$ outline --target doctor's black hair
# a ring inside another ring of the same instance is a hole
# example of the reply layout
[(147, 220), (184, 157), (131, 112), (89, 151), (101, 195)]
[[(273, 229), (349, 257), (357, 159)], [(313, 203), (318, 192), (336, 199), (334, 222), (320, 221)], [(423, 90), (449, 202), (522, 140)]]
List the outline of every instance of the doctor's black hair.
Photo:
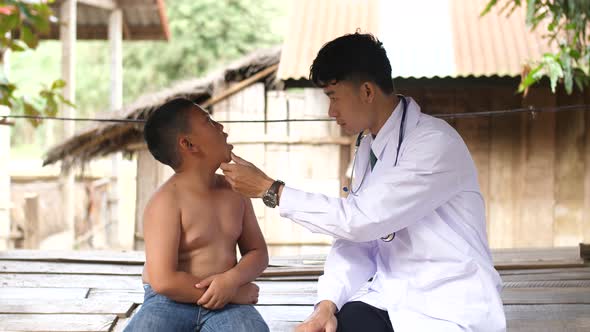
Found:
[(316, 86), (323, 87), (341, 81), (348, 81), (360, 83), (364, 81), (373, 81), (385, 94), (390, 94), (394, 92), (391, 66), (382, 43), (375, 37), (371, 34), (364, 34), (358, 32), (339, 37), (323, 45), (310, 68), (310, 73), (309, 78)]
[(144, 127), (144, 138), (147, 144), (149, 150), (156, 160), (171, 167), (176, 170), (182, 163), (181, 157), (178, 151), (177, 140), (179, 135), (190, 132), (190, 125), (189, 116), (196, 104), (189, 100), (184, 98), (177, 98), (167, 102), (156, 109), (148, 118)]

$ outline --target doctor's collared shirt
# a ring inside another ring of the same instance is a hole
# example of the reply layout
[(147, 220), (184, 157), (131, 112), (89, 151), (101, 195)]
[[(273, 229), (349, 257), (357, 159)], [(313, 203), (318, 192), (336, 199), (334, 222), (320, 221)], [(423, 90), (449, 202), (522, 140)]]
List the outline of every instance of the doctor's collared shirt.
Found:
[[(444, 121), (421, 113), (418, 103), (409, 98), (403, 141), (400, 148), (397, 167), (395, 163), (401, 118), (401, 101), (374, 139), (368, 134), (360, 143), (351, 187), (359, 191), (343, 199), (301, 191), (285, 186), (280, 199), (280, 214), (315, 232), (333, 236), (335, 240), (326, 261), (323, 275), (318, 282), (318, 301), (331, 300), (339, 309), (348, 301), (361, 301), (388, 311), (395, 332), (416, 331), (505, 331), (506, 323), (500, 294), (502, 281), (494, 268), (487, 240), (484, 201), (479, 188), (475, 165), (465, 144), (457, 132)], [(378, 159), (372, 171), (368, 168), (370, 148)], [(358, 291), (372, 277), (367, 293)], [(395, 232), (395, 237), (389, 243), (380, 239)]]

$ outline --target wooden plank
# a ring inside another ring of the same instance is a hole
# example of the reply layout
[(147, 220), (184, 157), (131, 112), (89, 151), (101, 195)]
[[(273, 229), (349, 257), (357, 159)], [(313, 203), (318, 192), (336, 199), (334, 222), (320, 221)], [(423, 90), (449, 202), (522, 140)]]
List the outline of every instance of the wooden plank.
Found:
[(81, 288), (61, 287), (57, 288), (35, 287), (7, 287), (2, 284), (0, 291), (0, 299), (4, 300), (11, 299), (35, 299), (39, 300), (60, 299), (64, 300), (75, 299), (84, 299), (89, 292), (89, 288), (79, 287)]
[(504, 305), (511, 304), (584, 304), (590, 304), (590, 288), (586, 287), (582, 288), (563, 288), (557, 287), (555, 288), (513, 288), (503, 289), (502, 294), (502, 300)]
[[(551, 161), (555, 160), (555, 113), (540, 113), (536, 114), (521, 114), (521, 148), (522, 178), (520, 182), (521, 192), (519, 210), (513, 224), (514, 240), (514, 247), (545, 247), (553, 245), (553, 213), (555, 201), (554, 194), (555, 181), (554, 176), (554, 165)], [(544, 107), (555, 106), (556, 101), (555, 95), (551, 93), (545, 88), (531, 88), (522, 102), (522, 107)]]
[(129, 323), (135, 314), (141, 309), (141, 305), (138, 305), (133, 311), (130, 316), (130, 317), (123, 318), (119, 317), (119, 318), (116, 322), (113, 332), (122, 332)]
[[(508, 115), (499, 117), (492, 117), (490, 121), (490, 140), (489, 193), (488, 221), (489, 225), (489, 243), (492, 248), (508, 248), (513, 247), (514, 239), (512, 227), (519, 205), (519, 181), (521, 168), (519, 164), (520, 158), (520, 117)], [(488, 99), (490, 109), (509, 109), (520, 106), (520, 99), (514, 95), (513, 87), (491, 88)], [(508, 96), (515, 96), (511, 98), (505, 98)]]
[[(268, 120), (279, 120), (288, 119), (288, 108), (286, 92), (284, 91), (275, 91), (267, 91), (265, 118)], [(266, 123), (265, 132), (266, 136), (278, 138), (283, 137), (288, 137), (288, 122), (277, 122), (275, 123)]]
[(91, 289), (88, 294), (87, 298), (89, 299), (109, 301), (130, 301), (134, 303), (139, 304), (143, 303), (144, 297), (144, 290), (132, 290), (110, 289)]
[[(9, 261), (66, 262), (113, 264), (143, 265), (145, 261), (145, 254), (140, 251), (50, 251), (28, 250), (10, 250), (0, 252), (0, 262)], [(492, 254), (496, 268), (516, 268), (542, 266), (567, 266), (583, 264), (583, 260), (580, 257), (580, 247), (548, 248), (493, 249)], [(317, 265), (322, 266), (326, 255), (308, 255), (303, 256), (281, 257), (271, 257), (270, 266), (300, 266)]]
[(562, 247), (560, 248), (529, 248), (507, 249), (496, 249), (492, 250), (492, 255), (495, 264), (520, 263), (524, 264), (563, 261), (574, 261), (580, 259), (579, 248), (577, 247)]
[(10, 250), (0, 252), (0, 260), (16, 260), (39, 261), (64, 262), (89, 262), (112, 263), (137, 264), (143, 265), (145, 261), (145, 255), (143, 251), (112, 251), (106, 250), (102, 251), (74, 251), (68, 250), (64, 251), (58, 250)]
[(106, 275), (130, 275), (137, 276), (142, 275), (143, 265), (114, 264), (88, 263), (81, 263), (32, 261), (4, 261), (0, 260), (0, 273), (32, 273), (55, 274), (83, 274)]
[(23, 247), (29, 249), (38, 249), (40, 241), (39, 224), (39, 213), (40, 209), (38, 197), (36, 194), (29, 194), (25, 196), (25, 215), (23, 235)]
[(58, 298), (41, 300), (39, 299), (0, 299), (0, 314), (93, 314), (113, 314), (122, 317), (128, 317), (129, 315), (136, 306), (134, 302), (128, 300), (126, 301), (117, 300), (117, 301), (98, 299), (86, 299), (64, 300), (59, 297)]
[(503, 275), (502, 277), (503, 281), (507, 282), (512, 281), (542, 281), (557, 280), (561, 281), (568, 280), (590, 280), (590, 271), (570, 271), (566, 270), (550, 273), (540, 274), (536, 273), (532, 274), (523, 274)]
[(304, 320), (307, 316), (313, 312), (313, 306), (256, 306), (256, 308), (267, 322), (272, 321), (284, 321), (299, 322)]
[(87, 288), (131, 289), (133, 290), (142, 289), (141, 277), (137, 276), (120, 276), (106, 275), (102, 276), (94, 275), (64, 275), (42, 274), (8, 274), (2, 274), (2, 281), (1, 283), (3, 287), (44, 287), (49, 288), (54, 287)]
[(587, 331), (590, 326), (590, 305), (582, 304), (563, 304), (559, 305), (508, 305), (504, 307), (509, 331)]
[[(490, 117), (479, 117), (473, 118), (456, 119), (456, 129), (464, 140), (470, 152), (477, 169), (480, 191), (483, 196), (486, 207), (489, 207), (490, 161)], [(474, 93), (474, 89), (456, 88), (451, 90), (454, 96), (453, 105), (453, 113), (467, 113), (481, 111), (486, 107), (480, 103), (486, 99), (482, 92)], [(486, 208), (486, 220), (489, 220), (487, 216), (490, 210)]]
[[(135, 220), (135, 233), (143, 236), (143, 212), (147, 203), (151, 197), (153, 192), (158, 188), (161, 183), (168, 179), (172, 171), (170, 167), (161, 164), (157, 161), (154, 158), (147, 149), (138, 151), (137, 162), (137, 174)], [(143, 250), (143, 239), (137, 238), (136, 236), (134, 243), (134, 250)]]
[(118, 316), (112, 315), (100, 315), (90, 314), (86, 315), (72, 314), (0, 314), (0, 331), (60, 331), (93, 332), (105, 332), (110, 331)]
[[(555, 220), (554, 227), (554, 246), (576, 245), (583, 241), (583, 219), (585, 164), (585, 111), (569, 111), (567, 112), (557, 112), (556, 117), (556, 134), (555, 183), (555, 209), (554, 216)], [(584, 102), (583, 96), (578, 93), (569, 96), (563, 91), (558, 91), (558, 105), (580, 104)]]

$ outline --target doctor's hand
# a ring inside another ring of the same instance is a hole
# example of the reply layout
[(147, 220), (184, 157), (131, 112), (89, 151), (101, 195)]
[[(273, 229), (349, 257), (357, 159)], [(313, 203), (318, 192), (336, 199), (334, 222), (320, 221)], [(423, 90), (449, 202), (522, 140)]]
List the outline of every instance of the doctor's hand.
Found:
[(337, 328), (337, 320), (335, 315), (336, 307), (333, 302), (327, 301), (321, 301), (318, 305), (312, 314), (302, 323), (296, 327), (295, 332), (335, 332)]
[(231, 185), (233, 190), (249, 198), (259, 198), (263, 196), (266, 191), (270, 188), (274, 181), (263, 172), (251, 163), (239, 157), (232, 153), (232, 161), (235, 163), (222, 163), (220, 167), (222, 170), (228, 183)]

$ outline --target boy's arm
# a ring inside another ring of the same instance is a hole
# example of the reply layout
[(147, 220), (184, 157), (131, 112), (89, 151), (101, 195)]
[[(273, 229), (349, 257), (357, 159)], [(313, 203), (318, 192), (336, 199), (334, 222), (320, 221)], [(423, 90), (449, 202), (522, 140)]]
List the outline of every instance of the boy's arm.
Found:
[[(202, 281), (198, 287), (210, 287), (197, 303), (206, 307), (217, 307), (224, 302), (224, 295), (218, 296), (217, 292), (217, 288), (228, 288), (228, 283), (236, 287), (245, 285), (255, 280), (264, 270), (268, 265), (268, 253), (267, 246), (257, 221), (250, 198), (243, 199), (245, 205), (244, 210), (242, 233), (238, 240), (238, 244), (242, 257), (235, 267), (221, 274), (209, 277)], [(220, 283), (219, 287), (215, 284)]]
[(200, 280), (189, 273), (177, 271), (179, 243), (181, 231), (181, 213), (172, 195), (165, 192), (158, 192), (149, 202), (144, 212), (144, 233), (147, 271), (150, 284), (154, 291), (177, 302), (196, 303), (204, 293), (205, 289), (198, 289), (192, 286)]

